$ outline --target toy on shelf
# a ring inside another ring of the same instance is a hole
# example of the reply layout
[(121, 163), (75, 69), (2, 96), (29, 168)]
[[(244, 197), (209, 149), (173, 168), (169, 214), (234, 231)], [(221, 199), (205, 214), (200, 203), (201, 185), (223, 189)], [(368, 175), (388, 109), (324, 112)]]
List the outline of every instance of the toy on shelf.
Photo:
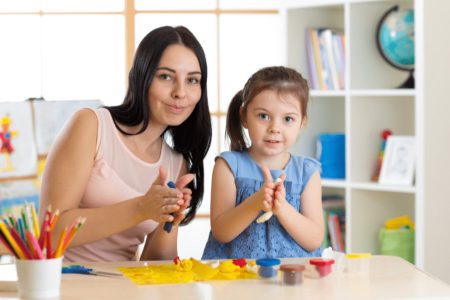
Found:
[(400, 229), (405, 228), (414, 229), (414, 223), (407, 215), (403, 215), (403, 216), (396, 217), (385, 221), (385, 228), (388, 229)]
[(375, 170), (371, 178), (372, 181), (377, 182), (379, 178), (383, 161), (387, 138), (391, 135), (392, 135), (392, 131), (388, 129), (386, 129), (382, 131), (381, 135), (382, 141), (381, 145), (377, 159)]

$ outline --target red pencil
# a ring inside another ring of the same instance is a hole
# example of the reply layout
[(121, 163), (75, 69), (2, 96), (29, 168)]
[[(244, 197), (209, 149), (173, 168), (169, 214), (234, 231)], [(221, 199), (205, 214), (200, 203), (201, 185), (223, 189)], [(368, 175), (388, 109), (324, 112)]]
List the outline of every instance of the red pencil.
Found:
[(51, 230), (50, 226), (47, 226), (45, 231), (46, 233), (46, 248), (47, 252), (46, 255), (47, 259), (53, 258), (52, 257), (52, 251), (51, 234)]
[(49, 220), (49, 216), (46, 214), (43, 222), (41, 227), (40, 234), (39, 238), (38, 243), (41, 249), (44, 249), (45, 243), (46, 234), (45, 233), (45, 228), (47, 227)]
[(30, 251), (13, 226), (12, 228), (11, 226), (10, 231), (11, 235), (14, 239), (25, 255), (27, 259), (32, 259), (33, 257)]

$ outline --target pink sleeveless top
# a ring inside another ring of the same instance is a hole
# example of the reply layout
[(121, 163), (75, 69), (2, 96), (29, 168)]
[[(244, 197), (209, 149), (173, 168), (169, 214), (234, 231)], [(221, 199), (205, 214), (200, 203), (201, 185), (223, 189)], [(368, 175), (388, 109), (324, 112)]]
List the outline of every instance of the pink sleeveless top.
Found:
[[(88, 181), (84, 195), (80, 203), (80, 208), (86, 208), (99, 207), (116, 203), (145, 194), (152, 183), (157, 178), (159, 166), (163, 165), (168, 173), (167, 180), (175, 181), (179, 175), (183, 160), (182, 155), (176, 152), (163, 142), (160, 158), (156, 163), (148, 163), (141, 160), (132, 153), (121, 140), (119, 132), (115, 126), (109, 111), (103, 108), (94, 110), (97, 116), (98, 124), (97, 144), (95, 160), (91, 175)], [(65, 260), (70, 261), (124, 261), (136, 259), (136, 251), (139, 245), (143, 243), (145, 236), (153, 231), (157, 225), (155, 221), (147, 220), (130, 229), (101, 240), (68, 249), (65, 253)]]

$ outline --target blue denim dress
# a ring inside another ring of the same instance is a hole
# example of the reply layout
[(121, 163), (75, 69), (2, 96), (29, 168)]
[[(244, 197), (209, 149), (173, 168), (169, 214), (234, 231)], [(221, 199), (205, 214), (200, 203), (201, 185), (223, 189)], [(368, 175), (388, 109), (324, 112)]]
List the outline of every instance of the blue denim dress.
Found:
[[(210, 232), (208, 240), (205, 247), (202, 259), (263, 258), (275, 258), (298, 257), (321, 256), (321, 248), (309, 252), (302, 248), (287, 232), (282, 226), (275, 215), (267, 221), (258, 225), (255, 219), (245, 230), (232, 241), (224, 244), (219, 243)], [(236, 152), (231, 151), (221, 153), (220, 157), (226, 161), (234, 175), (237, 193), (236, 200), (236, 206), (259, 190), (264, 182), (262, 171), (256, 163), (246, 151), (242, 152)], [(320, 163), (312, 158), (291, 155), (289, 162), (284, 170), (271, 170), (271, 174), (274, 180), (280, 176), (283, 171), (287, 175), (284, 185), (286, 192), (286, 199), (296, 210), (301, 211), (301, 195), (312, 174), (317, 171), (320, 171)]]

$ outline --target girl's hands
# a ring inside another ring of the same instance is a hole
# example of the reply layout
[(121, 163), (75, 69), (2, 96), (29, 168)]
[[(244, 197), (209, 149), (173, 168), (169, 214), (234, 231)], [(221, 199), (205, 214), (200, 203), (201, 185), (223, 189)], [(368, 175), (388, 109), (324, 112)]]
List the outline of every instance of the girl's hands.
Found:
[[(263, 188), (265, 188), (265, 195), (270, 197), (270, 199), (265, 198), (263, 210), (267, 212), (260, 216), (256, 221), (257, 223), (261, 223), (269, 220), (272, 214), (278, 214), (282, 209), (286, 203), (285, 196), (285, 191), (283, 183), (287, 175), (284, 172), (273, 184), (271, 175), (269, 170), (265, 166), (261, 166), (264, 178), (264, 184)], [(267, 191), (268, 188), (272, 190), (271, 191)]]
[(283, 208), (288, 202), (286, 201), (286, 197), (284, 185), (284, 180), (286, 179), (286, 175), (284, 172), (277, 180), (274, 185), (274, 190), (273, 205), (272, 210), (275, 215), (277, 215)]
[[(189, 205), (191, 197), (191, 190), (183, 187), (193, 180), (193, 174), (188, 174), (181, 177), (176, 183), (177, 189), (172, 189), (166, 186), (166, 178), (167, 174), (163, 167), (160, 167), (158, 176), (142, 199), (140, 208), (146, 219), (152, 219), (158, 222), (171, 222), (175, 220), (181, 221), (184, 217), (182, 213), (187, 206)], [(181, 210), (182, 217), (179, 216)], [(175, 217), (170, 214), (175, 213)], [(181, 187), (182, 191), (179, 190)]]
[(262, 210), (267, 212), (272, 210), (273, 203), (274, 187), (274, 186), (270, 172), (270, 170), (264, 166), (261, 166), (264, 178), (264, 183), (260, 190), (254, 194), (258, 210)]

